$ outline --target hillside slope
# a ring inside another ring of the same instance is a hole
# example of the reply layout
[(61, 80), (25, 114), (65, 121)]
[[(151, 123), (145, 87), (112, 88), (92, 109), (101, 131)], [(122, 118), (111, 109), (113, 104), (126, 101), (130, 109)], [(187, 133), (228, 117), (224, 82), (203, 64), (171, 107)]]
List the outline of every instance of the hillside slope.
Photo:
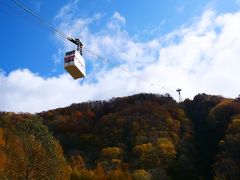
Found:
[[(68, 107), (43, 112), (36, 115), (3, 113), (0, 114), (0, 123), (2, 130), (6, 131), (9, 127), (3, 124), (15, 123), (23, 119), (40, 118), (52, 134), (61, 143), (66, 161), (64, 171), (64, 176), (73, 179), (95, 179), (100, 176), (103, 179), (110, 179), (118, 177), (118, 179), (235, 179), (239, 179), (240, 149), (240, 99), (228, 99), (218, 96), (212, 96), (204, 94), (199, 94), (192, 100), (188, 99), (179, 104), (168, 95), (144, 94), (138, 94), (133, 96), (118, 98), (114, 98), (108, 101), (99, 101), (74, 104)], [(8, 139), (4, 139), (6, 143)]]

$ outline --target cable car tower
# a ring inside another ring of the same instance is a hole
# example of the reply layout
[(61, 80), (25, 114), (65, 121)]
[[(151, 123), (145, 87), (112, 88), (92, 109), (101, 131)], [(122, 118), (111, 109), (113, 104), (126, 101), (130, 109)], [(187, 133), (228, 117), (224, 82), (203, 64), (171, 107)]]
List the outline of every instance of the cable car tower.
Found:
[(64, 67), (73, 78), (76, 79), (80, 78), (85, 77), (86, 73), (85, 72), (85, 62), (82, 56), (82, 51), (83, 45), (79, 39), (74, 39), (70, 37), (66, 38), (71, 42), (77, 45), (77, 50), (73, 50), (65, 53), (64, 60)]
[(181, 93), (182, 89), (178, 88), (176, 91), (178, 92), (179, 98), (179, 104), (182, 100)]

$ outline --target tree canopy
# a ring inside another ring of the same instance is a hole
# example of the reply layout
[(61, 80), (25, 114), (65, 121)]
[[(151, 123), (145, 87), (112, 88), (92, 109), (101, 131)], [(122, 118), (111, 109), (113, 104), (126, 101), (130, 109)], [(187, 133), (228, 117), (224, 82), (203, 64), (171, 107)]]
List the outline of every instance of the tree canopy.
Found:
[(240, 103), (239, 98), (233, 99), (203, 94), (199, 94), (192, 100), (187, 99), (179, 104), (170, 95), (144, 94), (137, 94), (132, 96), (112, 99), (108, 101), (97, 101), (74, 104), (68, 107), (51, 110), (36, 114), (1, 112), (0, 117), (0, 179), (47, 179), (83, 179), (135, 179), (145, 180), (152, 179), (240, 179)]

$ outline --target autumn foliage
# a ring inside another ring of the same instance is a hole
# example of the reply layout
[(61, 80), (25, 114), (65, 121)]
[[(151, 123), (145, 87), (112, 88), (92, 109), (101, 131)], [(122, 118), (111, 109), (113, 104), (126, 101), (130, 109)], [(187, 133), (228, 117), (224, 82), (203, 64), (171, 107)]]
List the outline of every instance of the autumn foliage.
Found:
[(140, 94), (131, 96), (120, 98), (114, 98), (108, 101), (99, 101), (74, 104), (68, 107), (48, 111), (33, 115), (22, 113), (18, 114), (4, 112), (0, 113), (0, 179), (72, 179), (125, 180), (191, 179), (240, 179), (240, 99), (227, 99), (220, 96), (213, 96), (202, 94), (195, 96), (193, 100), (186, 99), (183, 103), (178, 103), (168, 95)]

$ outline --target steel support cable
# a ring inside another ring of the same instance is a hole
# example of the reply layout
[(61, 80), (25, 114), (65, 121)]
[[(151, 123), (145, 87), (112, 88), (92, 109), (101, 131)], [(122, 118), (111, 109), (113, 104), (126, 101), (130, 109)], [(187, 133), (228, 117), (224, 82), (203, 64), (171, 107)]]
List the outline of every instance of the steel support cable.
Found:
[[(24, 14), (22, 13), (22, 9), (18, 9), (20, 8), (14, 4), (9, 3), (6, 1), (2, 1), (0, 0), (0, 13), (4, 13), (6, 15), (10, 17), (19, 18), (23, 24), (24, 25), (29, 25), (29, 24), (34, 26), (37, 25), (41, 26), (45, 31), (49, 32), (50, 29), (45, 27), (47, 26), (38, 20), (34, 21), (32, 16), (29, 16), (32, 14)], [(62, 36), (56, 33), (56, 36), (60, 38), (62, 38)], [(1, 6), (2, 5), (4, 6)], [(52, 29), (51, 30), (52, 32)]]
[[(46, 20), (40, 16), (24, 5), (24, 4), (17, 0), (11, 0), (15, 3), (21, 8), (23, 9), (32, 15), (40, 22), (46, 25), (54, 32), (60, 35), (65, 39), (70, 40), (68, 39), (73, 39), (73, 38), (68, 36), (62, 32), (57, 29), (53, 26)], [(101, 56), (94, 52), (84, 46), (83, 47), (86, 51), (103, 60), (114, 66), (116, 66), (118, 65), (112, 62), (106, 58), (102, 56)], [(121, 68), (119, 68), (125, 72), (129, 73), (131, 72), (124, 70), (126, 69)]]
[[(12, 0), (14, 3), (27, 12), (33, 16), (40, 22), (44, 24), (50, 28), (51, 30), (57, 34), (58, 34), (63, 38), (68, 40), (73, 39), (72, 37), (68, 36), (62, 32), (57, 29), (53, 26), (46, 20), (30, 9), (24, 5), (24, 4), (17, 0)], [(84, 46), (83, 47), (86, 51), (99, 58), (105, 61), (114, 66), (116, 66), (118, 65), (112, 62), (106, 58), (102, 56), (99, 55), (93, 51), (92, 51)], [(132, 72), (128, 71), (121, 67), (117, 67), (124, 72), (125, 72), (139, 78), (139, 76), (137, 75), (133, 75)], [(151, 86), (154, 86), (155, 83), (148, 81), (148, 84), (149, 82)], [(163, 86), (162, 88), (164, 89)]]
[(13, 2), (21, 8), (25, 10), (27, 12), (33, 16), (40, 22), (48, 26), (53, 32), (57, 33), (63, 37), (67, 39), (70, 38), (62, 32), (58, 30), (53, 26), (49, 23), (43, 18), (27, 7), (22, 3), (20, 1), (16, 0), (12, 0)]
[[(97, 54), (97, 53), (94, 52), (85, 47), (83, 47), (86, 51), (95, 56), (99, 58), (100, 59), (104, 60), (104, 61), (109, 63), (110, 64), (114, 66), (116, 66), (118, 65), (114, 63), (109, 60), (109, 59)], [(118, 67), (118, 68), (127, 73), (132, 73), (120, 67)]]
[[(68, 36), (62, 32), (57, 29), (53, 26), (46, 20), (27, 7), (24, 4), (17, 0), (12, 0), (14, 3), (27, 12), (33, 16), (40, 22), (44, 24), (49, 27), (52, 31), (60, 35), (65, 39), (70, 40), (68, 39), (73, 39), (73, 38)], [(118, 66), (114, 63), (113, 63), (106, 58), (101, 56), (94, 52), (84, 46), (83, 47), (86, 51), (103, 60), (114, 66)], [(119, 68), (123, 71), (128, 73), (132, 73), (120, 67)]]
[[(112, 62), (107, 58), (97, 54), (94, 52), (85, 47), (84, 49), (88, 52), (94, 55), (100, 59), (104, 60), (105, 61), (114, 66), (116, 66), (118, 65)], [(125, 72), (137, 78), (140, 78), (140, 76), (132, 73), (132, 72), (129, 71), (121, 67), (117, 67), (124, 72)], [(151, 87), (152, 86), (157, 86), (156, 83), (153, 82), (148, 80), (142, 80), (149, 83)], [(162, 89), (166, 89), (166, 88), (165, 86), (161, 86), (159, 83), (159, 87), (160, 85)], [(171, 90), (168, 88), (167, 88), (167, 89)]]

